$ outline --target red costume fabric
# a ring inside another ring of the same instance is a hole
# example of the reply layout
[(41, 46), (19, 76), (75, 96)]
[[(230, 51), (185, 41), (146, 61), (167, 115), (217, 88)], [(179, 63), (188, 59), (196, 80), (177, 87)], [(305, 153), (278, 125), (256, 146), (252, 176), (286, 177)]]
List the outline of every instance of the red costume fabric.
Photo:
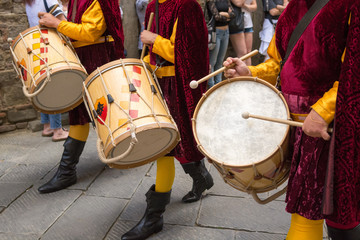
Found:
[[(99, 44), (90, 45), (78, 48), (75, 49), (83, 66), (84, 66), (89, 75), (97, 68), (109, 62), (120, 58), (124, 58), (124, 43), (123, 45), (124, 38), (119, 5), (117, 0), (98, 0), (99, 3), (103, 12), (107, 28), (103, 36), (110, 35), (114, 38), (114, 42), (107, 42)], [(93, 0), (76, 0), (76, 6), (74, 6), (74, 0), (70, 0), (69, 3), (68, 21), (71, 21), (75, 23), (81, 23), (81, 17), (86, 10), (93, 2)], [(69, 112), (69, 119), (70, 125), (82, 125), (90, 122), (89, 116), (84, 104), (83, 103)], [(74, 17), (74, 21), (71, 20), (74, 9), (76, 12)]]
[(330, 220), (344, 224), (356, 221), (360, 221), (360, 131), (360, 47), (359, 43), (360, 35), (360, 1), (358, 0), (353, 3), (351, 10), (351, 17), (348, 37), (346, 47), (346, 55), (342, 67), (340, 76), (336, 109), (336, 130), (334, 150), (334, 214), (328, 217)]
[[(192, 131), (191, 119), (198, 102), (206, 88), (206, 84), (202, 84), (196, 89), (191, 89), (189, 85), (191, 81), (200, 79), (208, 74), (209, 64), (207, 41), (207, 30), (202, 10), (199, 4), (194, 0), (168, 0), (159, 4), (159, 29), (158, 34), (163, 37), (169, 39), (173, 31), (174, 24), (178, 19), (175, 42), (175, 77), (164, 77), (158, 80), (169, 108), (169, 110), (177, 125), (181, 136), (181, 141), (169, 155), (174, 156), (182, 163), (199, 161), (204, 157), (198, 150)], [(147, 25), (151, 11), (155, 13), (155, 1), (151, 1), (147, 7), (145, 19), (145, 27)], [(154, 66), (156, 62), (156, 56), (151, 51), (152, 47), (150, 47), (150, 61)], [(156, 15), (153, 20), (151, 31), (156, 33)], [(164, 64), (169, 66), (169, 63)]]
[[(319, 138), (313, 138), (305, 135), (299, 127), (293, 132), (292, 161), (286, 199), (287, 204), (286, 210), (291, 213), (297, 213), (306, 218), (314, 220), (328, 218), (342, 224), (347, 224), (359, 219), (359, 163), (360, 159), (357, 155), (359, 143), (355, 141), (359, 130), (355, 115), (360, 113), (357, 105), (351, 112), (346, 106), (350, 103), (358, 102), (355, 97), (354, 93), (347, 95), (347, 91), (354, 91), (360, 83), (358, 81), (360, 65), (353, 62), (358, 62), (359, 52), (358, 36), (351, 40), (351, 34), (359, 34), (359, 19), (352, 19), (350, 30), (348, 24), (350, 13), (354, 15), (359, 8), (350, 9), (354, 5), (354, 0), (332, 0), (327, 3), (314, 18), (299, 39), (283, 68), (281, 72), (281, 84), (282, 90), (291, 112), (305, 114), (309, 113), (313, 104), (327, 91), (332, 87), (335, 81), (339, 81), (339, 100), (337, 104), (336, 123), (336, 151), (334, 177), (334, 212), (329, 216), (322, 215), (321, 209), (329, 151), (330, 142)], [(284, 58), (291, 34), (300, 20), (316, 0), (297, 0), (291, 1), (278, 20), (276, 31), (276, 46), (282, 58)], [(346, 47), (348, 59), (342, 64), (341, 57)], [(349, 57), (349, 50), (355, 54)], [(350, 132), (353, 137), (348, 138)], [(354, 80), (349, 85), (350, 79)], [(350, 70), (344, 70), (346, 66)], [(353, 78), (356, 74), (358, 78)], [(352, 151), (353, 155), (349, 156)]]

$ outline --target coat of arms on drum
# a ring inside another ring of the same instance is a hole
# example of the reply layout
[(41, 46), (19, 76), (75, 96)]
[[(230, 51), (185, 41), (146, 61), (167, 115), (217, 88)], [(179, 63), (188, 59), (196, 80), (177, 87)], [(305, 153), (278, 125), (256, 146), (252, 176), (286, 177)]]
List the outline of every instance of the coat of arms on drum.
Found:
[[(108, 105), (107, 107), (107, 102), (104, 96), (98, 99), (97, 100), (95, 104), (95, 109), (98, 115), (98, 117), (97, 119), (100, 124), (104, 125), (107, 115), (107, 111)], [(99, 120), (100, 119), (102, 120)]]

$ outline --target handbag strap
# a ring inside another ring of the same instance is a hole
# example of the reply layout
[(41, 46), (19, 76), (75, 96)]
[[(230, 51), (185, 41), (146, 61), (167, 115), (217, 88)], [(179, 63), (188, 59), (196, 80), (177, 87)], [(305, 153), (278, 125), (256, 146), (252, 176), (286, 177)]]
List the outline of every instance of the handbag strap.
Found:
[(300, 21), (294, 30), (291, 36), (288, 44), (286, 53), (285, 57), (281, 62), (281, 66), (283, 66), (288, 58), (295, 45), (304, 31), (306, 29), (308, 25), (318, 12), (327, 4), (329, 0), (316, 0), (309, 10), (306, 13)]

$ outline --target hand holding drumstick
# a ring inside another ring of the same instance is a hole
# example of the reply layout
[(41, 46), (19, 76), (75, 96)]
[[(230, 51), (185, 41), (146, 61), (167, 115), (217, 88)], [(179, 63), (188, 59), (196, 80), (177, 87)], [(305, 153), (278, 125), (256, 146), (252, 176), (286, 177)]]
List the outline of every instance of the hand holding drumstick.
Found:
[(66, 21), (66, 19), (64, 15), (62, 14), (58, 15), (60, 16), (54, 17), (52, 14), (54, 10), (58, 7), (58, 4), (56, 4), (50, 11), (49, 13), (41, 12), (38, 13), (39, 21), (39, 25), (57, 29), (57, 28), (61, 21)]
[[(257, 54), (258, 52), (258, 50), (253, 50), (253, 51), (241, 57), (241, 58), (228, 58), (229, 62), (227, 62), (225, 61), (224, 63), (224, 67), (223, 67), (219, 69), (197, 81), (196, 80), (192, 80), (190, 83), (190, 87), (193, 89), (197, 88), (199, 84), (222, 72), (225, 71), (225, 72), (233, 70), (233, 72), (236, 72), (235, 69), (231, 69), (231, 68), (236, 67), (237, 70), (237, 64), (243, 64), (245, 65), (247, 70), (246, 71), (247, 75), (244, 74), (243, 76), (251, 76), (251, 72), (250, 71), (247, 67), (245, 63), (242, 61)], [(235, 75), (233, 76), (229, 76), (225, 75), (225, 77), (229, 78), (232, 77), (236, 77)], [(229, 59), (230, 59), (232, 60), (230, 61)], [(226, 64), (225, 66), (225, 63), (226, 62)]]
[(330, 140), (330, 135), (328, 134), (333, 132), (333, 128), (328, 128), (328, 124), (327, 123), (320, 115), (313, 110), (311, 110), (311, 111), (304, 121), (304, 123), (300, 122), (269, 117), (251, 114), (248, 112), (244, 112), (243, 111), (242, 116), (244, 119), (253, 118), (267, 121), (290, 125), (290, 126), (301, 127), (305, 134), (312, 137), (320, 137), (324, 139), (325, 140)]

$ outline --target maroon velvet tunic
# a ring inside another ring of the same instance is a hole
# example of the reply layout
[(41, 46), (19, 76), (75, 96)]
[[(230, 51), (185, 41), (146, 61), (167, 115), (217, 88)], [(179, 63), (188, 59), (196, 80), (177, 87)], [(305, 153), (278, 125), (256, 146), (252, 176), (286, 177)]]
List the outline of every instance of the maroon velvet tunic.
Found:
[[(359, 220), (359, 165), (360, 159), (358, 155), (359, 143), (359, 135), (354, 135), (359, 133), (359, 96), (353, 98), (352, 90), (359, 89), (359, 70), (360, 64), (353, 64), (354, 55), (342, 64), (341, 57), (345, 49), (352, 46), (357, 55), (356, 63), (359, 63), (359, 15), (351, 22), (350, 31), (348, 23), (350, 12), (354, 14), (359, 11), (358, 0), (332, 0), (317, 14), (299, 39), (283, 68), (281, 75), (281, 81), (282, 90), (292, 113), (310, 113), (310, 107), (332, 87), (335, 81), (339, 81), (339, 99), (342, 105), (337, 104), (336, 126), (336, 153), (334, 182), (335, 186), (334, 201), (334, 212), (329, 216), (324, 216), (321, 211), (327, 165), (329, 153), (329, 142), (322, 139), (309, 137), (302, 132), (301, 128), (297, 128), (292, 135), (294, 139), (292, 161), (286, 199), (287, 204), (286, 210), (291, 213), (297, 213), (308, 219), (317, 219), (328, 218), (344, 225)], [(276, 30), (276, 45), (280, 55), (284, 58), (289, 40), (292, 33), (299, 21), (316, 0), (292, 0), (280, 17)], [(347, 109), (346, 114), (341, 110), (344, 104), (355, 103), (354, 112)], [(350, 87), (347, 82), (351, 79), (358, 82)], [(355, 39), (348, 38), (350, 33), (358, 35)], [(357, 117), (347, 119), (356, 112)], [(345, 65), (349, 67), (349, 72), (344, 70)], [(343, 119), (339, 118), (339, 114), (343, 114)], [(346, 138), (350, 134), (353, 138)], [(345, 152), (344, 145), (347, 141)], [(350, 9), (354, 5), (356, 9)]]
[[(194, 0), (168, 0), (159, 4), (159, 35), (170, 40), (174, 25), (178, 19), (175, 42), (175, 77), (164, 77), (158, 80), (169, 108), (169, 110), (177, 125), (181, 136), (181, 141), (170, 154), (175, 157), (182, 163), (202, 160), (203, 156), (197, 149), (197, 145), (192, 132), (191, 119), (197, 104), (202, 95), (205, 90), (206, 84), (200, 84), (199, 88), (193, 90), (189, 86), (190, 80), (197, 80), (207, 75), (209, 67), (207, 37), (207, 32), (203, 14), (200, 5)], [(155, 12), (155, 1), (151, 1), (147, 8), (145, 20), (145, 26), (147, 26), (148, 20), (151, 12)], [(156, 15), (152, 24), (151, 31), (156, 33)], [(155, 54), (151, 53), (150, 62), (155, 66)], [(164, 65), (169, 65), (169, 62)]]
[[(117, 0), (99, 0), (100, 5), (104, 15), (107, 28), (104, 35), (110, 35), (114, 38), (114, 42), (109, 42), (85, 46), (84, 47), (76, 48), (76, 51), (82, 64), (90, 75), (96, 68), (97, 68), (111, 61), (124, 57), (124, 49), (123, 44), (124, 38), (119, 5)], [(82, 125), (90, 122), (90, 118), (83, 102), (80, 105), (69, 112), (69, 117), (70, 125)], [(70, 0), (69, 4), (68, 21), (71, 21), (72, 12), (76, 6), (76, 14), (73, 22), (77, 23), (81, 23), (81, 17), (88, 7), (92, 4), (93, 0), (77, 0), (77, 5), (73, 6), (75, 0)]]

